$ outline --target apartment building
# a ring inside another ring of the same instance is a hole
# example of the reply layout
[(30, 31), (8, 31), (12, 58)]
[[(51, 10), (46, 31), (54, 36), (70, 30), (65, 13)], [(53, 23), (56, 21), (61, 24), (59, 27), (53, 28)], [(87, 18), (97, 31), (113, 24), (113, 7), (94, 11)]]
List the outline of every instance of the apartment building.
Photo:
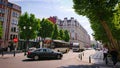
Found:
[(8, 2), (8, 0), (0, 0), (0, 20), (1, 24), (0, 25), (2, 25), (3, 29), (3, 35), (1, 39), (0, 40), (3, 42), (0, 42), (0, 45), (5, 48), (6, 47), (8, 46), (9, 42), (13, 41), (14, 38), (18, 38), (18, 31), (19, 33), (18, 28), (18, 17), (20, 16), (21, 12), (21, 7), (15, 4)]
[(86, 30), (84, 29), (76, 19), (74, 19), (74, 17), (69, 18), (71, 19), (64, 18), (64, 20), (58, 19), (57, 16), (53, 16), (53, 17), (48, 18), (49, 20), (58, 25), (58, 28), (66, 30), (68, 30), (70, 34), (70, 43), (79, 43), (84, 47), (89, 47), (90, 45), (90, 37)]

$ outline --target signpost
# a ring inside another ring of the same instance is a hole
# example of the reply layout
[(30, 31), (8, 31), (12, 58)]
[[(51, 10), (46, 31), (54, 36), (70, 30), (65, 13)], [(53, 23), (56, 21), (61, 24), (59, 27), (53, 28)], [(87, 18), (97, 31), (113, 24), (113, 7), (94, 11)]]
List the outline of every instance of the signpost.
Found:
[(15, 38), (13, 39), (14, 43), (14, 57), (15, 57), (16, 45), (17, 41), (18, 43), (18, 38)]

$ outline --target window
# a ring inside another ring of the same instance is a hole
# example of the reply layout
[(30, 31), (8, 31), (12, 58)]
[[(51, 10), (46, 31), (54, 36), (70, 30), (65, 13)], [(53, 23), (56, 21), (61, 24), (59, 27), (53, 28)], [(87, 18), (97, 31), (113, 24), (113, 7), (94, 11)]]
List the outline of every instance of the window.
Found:
[(13, 39), (13, 35), (11, 33), (10, 37), (11, 41)]
[(74, 40), (74, 37), (72, 37), (72, 40)]
[(4, 17), (0, 17), (0, 21), (4, 21)]
[(18, 20), (16, 19), (12, 19), (12, 24), (14, 25), (18, 25)]
[(72, 32), (74, 32), (73, 28), (71, 31)]
[(63, 22), (60, 22), (60, 26), (63, 26)]
[(4, 9), (0, 9), (0, 13), (5, 13), (5, 10)]
[(13, 40), (15, 37), (15, 35), (13, 35)]
[(17, 17), (18, 19), (19, 15), (17, 12), (13, 12), (12, 15), (13, 17)]
[(13, 27), (11, 27), (11, 32), (13, 32)]
[(17, 31), (16, 27), (11, 27), (11, 32), (17, 32)]
[(14, 32), (16, 32), (16, 27), (14, 27)]
[(12, 40), (15, 38), (17, 38), (17, 35), (15, 35), (11, 34), (10, 37), (11, 41)]

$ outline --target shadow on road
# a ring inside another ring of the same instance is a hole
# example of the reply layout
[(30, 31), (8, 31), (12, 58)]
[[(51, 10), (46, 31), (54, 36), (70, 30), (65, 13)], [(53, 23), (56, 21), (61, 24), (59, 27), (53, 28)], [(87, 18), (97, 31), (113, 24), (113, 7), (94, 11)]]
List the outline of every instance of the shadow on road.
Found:
[(50, 60), (48, 61), (57, 60), (61, 60), (59, 59), (53, 59), (47, 58), (43, 58), (38, 60), (30, 59), (25, 59), (21, 61), (25, 62), (34, 61), (47, 61)]
[(0, 57), (0, 59), (9, 59), (11, 57)]

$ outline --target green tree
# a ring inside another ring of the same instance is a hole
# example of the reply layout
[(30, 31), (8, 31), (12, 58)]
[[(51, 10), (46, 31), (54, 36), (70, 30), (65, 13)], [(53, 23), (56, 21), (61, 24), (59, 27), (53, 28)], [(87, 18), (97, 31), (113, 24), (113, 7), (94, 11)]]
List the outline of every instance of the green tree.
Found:
[(107, 39), (105, 31), (100, 23), (92, 23), (92, 22), (91, 20), (92, 25), (91, 23), (91, 28), (93, 29), (94, 33), (92, 35), (94, 36), (95, 40), (97, 40), (103, 43), (109, 42), (108, 37)]
[(57, 39), (59, 37), (59, 33), (57, 25), (55, 23), (54, 28), (54, 30), (52, 35), (52, 39)]
[(24, 47), (25, 51), (24, 55), (26, 55), (26, 50), (29, 46), (29, 39), (35, 39), (37, 36), (37, 30), (39, 27), (40, 20), (36, 18), (34, 14), (29, 14), (26, 12), (20, 16), (19, 19), (18, 23), (19, 29), (19, 33), (20, 39), (25, 39), (26, 41), (26, 46)]
[(53, 25), (53, 23), (47, 19), (42, 19), (42, 21), (40, 23), (40, 27), (38, 32), (39, 32), (38, 36), (42, 37), (44, 39), (47, 37), (52, 37), (52, 33), (54, 28)]
[(64, 40), (65, 37), (64, 30), (60, 29), (59, 32), (59, 36), (60, 38), (58, 39), (63, 40)]
[(33, 14), (28, 14), (26, 11), (24, 14), (19, 17), (19, 21), (18, 24), (20, 31), (20, 38), (23, 39), (30, 40), (28, 39), (33, 39), (37, 37), (37, 30), (39, 27), (40, 20), (34, 17), (36, 16)]
[(74, 4), (74, 8), (76, 13), (80, 15), (87, 16), (88, 17), (91, 22), (92, 20), (91, 24), (95, 23), (99, 23), (104, 30), (104, 32), (105, 32), (107, 37), (109, 41), (113, 46), (114, 47), (117, 49), (119, 48), (117, 46), (119, 45), (116, 43), (116, 39), (113, 35), (111, 31), (111, 28), (110, 27), (112, 24), (111, 25), (113, 14), (115, 11), (113, 11), (115, 7), (118, 2), (118, 0), (101, 0), (103, 1), (99, 0), (73, 0)]
[(2, 38), (3, 32), (1, 22), (0, 23), (0, 38)]
[(112, 29), (113, 34), (117, 40), (119, 47), (120, 45), (120, 35), (119, 37), (120, 31), (120, 4), (119, 2), (116, 8), (115, 7), (116, 13), (114, 13), (113, 22), (112, 21), (113, 25), (116, 25), (111, 27), (115, 27)]
[(70, 38), (69, 34), (67, 30), (64, 31), (65, 36), (64, 37), (64, 41), (69, 42)]

